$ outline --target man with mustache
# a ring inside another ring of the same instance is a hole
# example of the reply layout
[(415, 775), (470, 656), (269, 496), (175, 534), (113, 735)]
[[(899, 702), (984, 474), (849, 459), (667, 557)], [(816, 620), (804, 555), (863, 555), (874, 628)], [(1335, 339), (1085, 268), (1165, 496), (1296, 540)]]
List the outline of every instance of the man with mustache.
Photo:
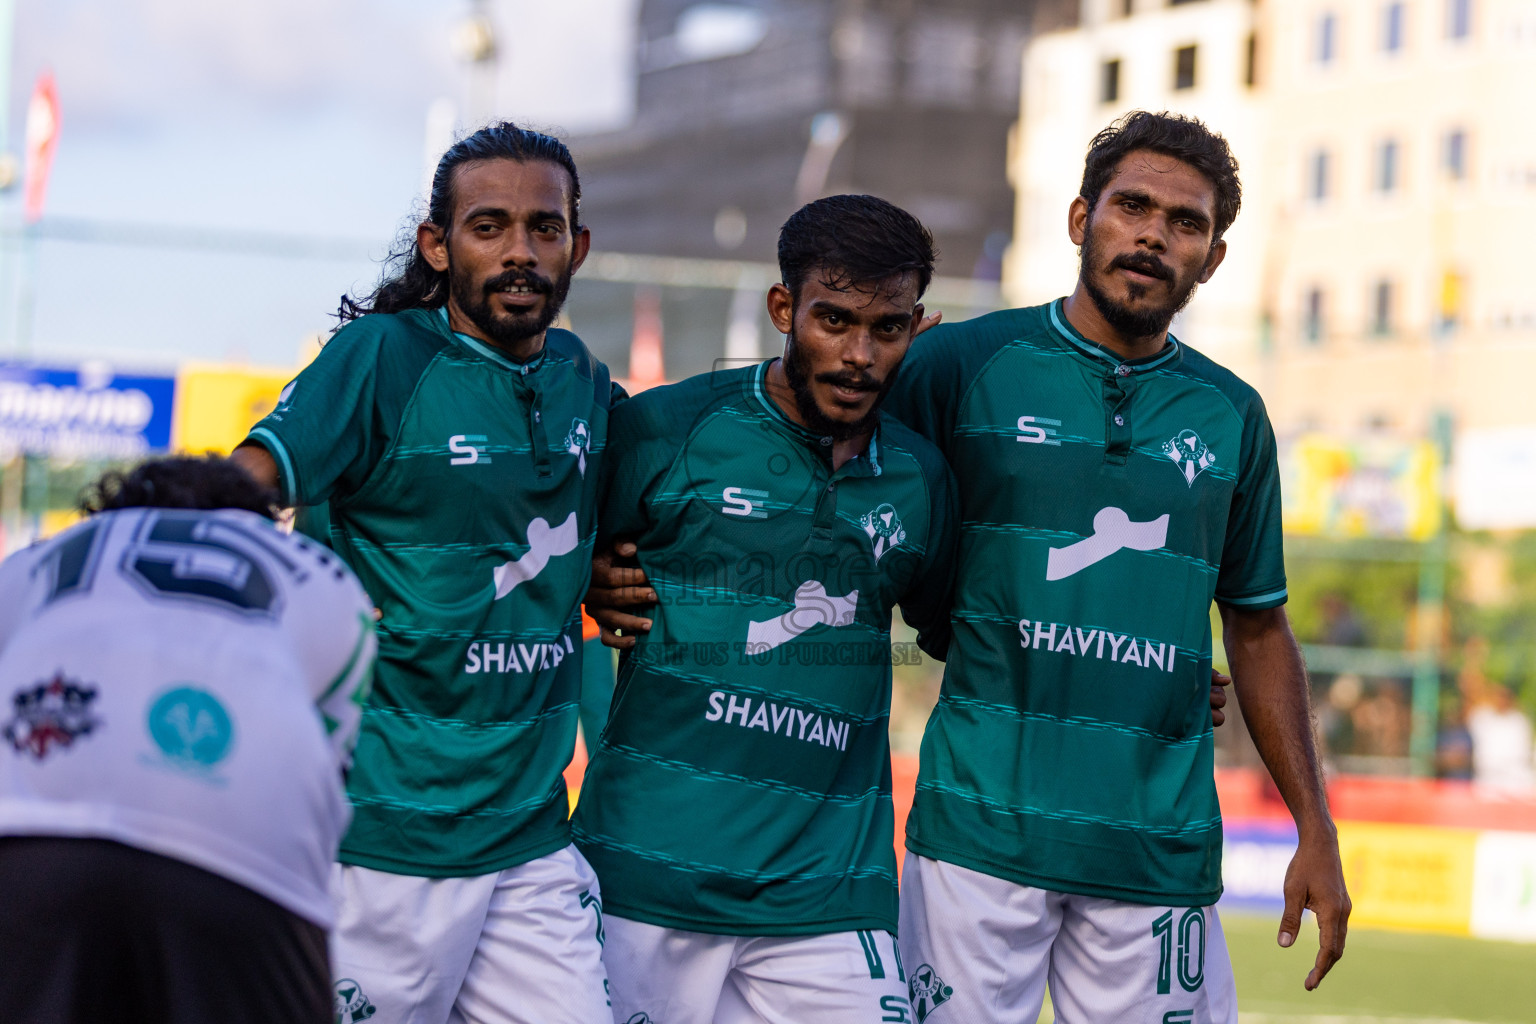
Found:
[(329, 508), (326, 542), (355, 570), (380, 612), (378, 682), (366, 707), (348, 792), (355, 810), (332, 883), (341, 907), (334, 942), (336, 1021), (490, 1022), (594, 1024), (607, 1019), (600, 897), (595, 874), (570, 842), (563, 771), (574, 751), (581, 669), (580, 601), (588, 581), (597, 484), (610, 406), (623, 395), (577, 337), (551, 326), (591, 242), (579, 219), (580, 181), (566, 146), (552, 138), (503, 122), (474, 133), (445, 152), (434, 175), (428, 214), (371, 297), (341, 301), (342, 327), (233, 456), (292, 505)]
[(926, 651), (943, 657), (956, 516), (951, 480), (938, 451), (878, 408), (920, 324), (934, 259), (931, 236), (913, 216), (873, 196), (835, 196), (806, 205), (784, 224), (778, 245), (782, 280), (768, 294), (768, 313), (787, 338), (783, 359), (703, 375), (632, 398), (613, 411), (599, 522), (604, 551), (615, 535), (633, 537), (658, 600), (650, 630), (624, 657), (609, 722), (595, 747), (573, 823), (576, 840), (604, 882), (607, 962), (616, 1022), (817, 1024), (909, 1020), (906, 974), (894, 940), (898, 907), (888, 737), (891, 614), (898, 602)]
[(1210, 603), (1216, 601), (1243, 717), (1297, 824), (1300, 845), (1287, 873), (1279, 945), (1296, 941), (1304, 906), (1317, 914), (1322, 944), (1305, 987), (1314, 989), (1342, 953), (1349, 906), (1311, 729), (1304, 665), (1287, 619), (1275, 440), (1255, 390), (1167, 333), (1172, 317), (1221, 264), (1241, 196), (1236, 164), (1224, 140), (1193, 118), (1136, 111), (1094, 138), (1067, 227), (1082, 256), (1077, 287), (1066, 299), (935, 329), (913, 348), (888, 408), (944, 451), (956, 475), (963, 515), (950, 649), (941, 696), (925, 734), (903, 878), (901, 940), (918, 1024), (1034, 1024), (1047, 985), (1061, 1021), (1236, 1022), (1236, 996), (1215, 903), (1221, 891), (1222, 826), (1213, 781), (1213, 746), (1205, 683), (1211, 657)]

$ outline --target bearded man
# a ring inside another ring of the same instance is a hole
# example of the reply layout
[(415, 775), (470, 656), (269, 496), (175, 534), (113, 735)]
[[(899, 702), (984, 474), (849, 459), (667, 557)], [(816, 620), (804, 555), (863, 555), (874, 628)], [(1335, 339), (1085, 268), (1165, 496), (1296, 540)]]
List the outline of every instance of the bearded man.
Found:
[(1048, 982), (1057, 1018), (1068, 1021), (1236, 1022), (1235, 988), (1215, 905), (1221, 891), (1222, 824), (1213, 779), (1212, 713), (1207, 701), (1214, 599), (1245, 723), (1297, 822), (1300, 844), (1286, 877), (1279, 945), (1296, 941), (1303, 906), (1317, 913), (1322, 945), (1305, 987), (1314, 988), (1342, 953), (1349, 905), (1310, 725), (1305, 667), (1287, 619), (1275, 439), (1262, 403), (1254, 389), (1167, 332), (1174, 315), (1221, 264), (1241, 197), (1236, 164), (1224, 140), (1193, 118), (1136, 111), (1094, 138), (1067, 225), (1082, 262), (1073, 294), (1042, 306), (1004, 311), (929, 332), (908, 357), (886, 408), (944, 451), (957, 479), (963, 517), (948, 660), (939, 702), (926, 728), (903, 874), (900, 938), (918, 1024), (1033, 1024)]
[(570, 840), (562, 770), (573, 756), (583, 648), (580, 603), (589, 575), (598, 473), (610, 406), (624, 394), (575, 335), (551, 327), (591, 241), (579, 219), (580, 181), (567, 147), (548, 136), (500, 122), (451, 146), (435, 171), (428, 213), (371, 297), (341, 301), (342, 327), (233, 456), (259, 480), (278, 487), (287, 505), (329, 508), (326, 542), (354, 569), (380, 612), (378, 681), (366, 707), (348, 793), (355, 811), (332, 883), (341, 908), (333, 941), (336, 1020), (465, 1021), (589, 1024), (608, 1020), (598, 880)]

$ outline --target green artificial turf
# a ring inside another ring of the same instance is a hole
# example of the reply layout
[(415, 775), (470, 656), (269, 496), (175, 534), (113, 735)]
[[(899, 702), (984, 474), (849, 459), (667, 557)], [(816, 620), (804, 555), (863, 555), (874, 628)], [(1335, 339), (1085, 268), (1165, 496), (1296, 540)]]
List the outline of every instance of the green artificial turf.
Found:
[[(1318, 948), (1315, 924), (1309, 919), (1297, 944), (1285, 951), (1274, 943), (1279, 918), (1224, 913), (1222, 921), (1234, 970), (1243, 1024), (1437, 1024), (1454, 1021), (1481, 1024), (1531, 1024), (1536, 1021), (1536, 946), (1449, 936), (1356, 929), (1349, 932), (1346, 954), (1316, 991), (1307, 993), (1302, 984)], [(1053, 1019), (1048, 1005), (1041, 1022)]]

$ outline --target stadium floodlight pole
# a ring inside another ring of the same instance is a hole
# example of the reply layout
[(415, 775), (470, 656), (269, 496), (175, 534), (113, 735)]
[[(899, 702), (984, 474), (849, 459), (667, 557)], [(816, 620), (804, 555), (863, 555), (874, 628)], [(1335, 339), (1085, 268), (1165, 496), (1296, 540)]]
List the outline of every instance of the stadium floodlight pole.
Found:
[[(12, 67), (15, 8), (15, 0), (0, 0), (0, 197), (19, 182), (21, 173), (20, 159), (10, 150), (10, 111), (11, 99), (10, 86)], [(4, 229), (9, 226), (7, 204), (0, 201), (0, 308), (12, 308), (16, 299), (12, 268), (17, 260), (11, 251), (13, 240)], [(11, 326), (6, 318), (0, 316), (0, 345), (10, 341)]]
[(479, 125), (489, 121), (495, 111), (499, 66), (499, 49), (493, 21), (486, 0), (473, 0), (471, 15), (455, 30), (454, 43), (459, 55), (469, 66), (469, 116), (472, 124)]
[(15, 11), (15, 0), (0, 0), (0, 191), (5, 191), (19, 179), (19, 161), (9, 148), (10, 136), (10, 85), (12, 65)]
[(1436, 741), (1439, 723), (1439, 695), (1445, 658), (1443, 642), (1447, 622), (1446, 583), (1450, 550), (1450, 525), (1445, 490), (1452, 445), (1452, 421), (1450, 413), (1443, 406), (1435, 409), (1431, 426), (1439, 479), (1435, 488), (1436, 530), (1425, 544), (1420, 565), (1416, 646), (1412, 681), (1410, 751), (1414, 773), (1423, 776), (1434, 776)]

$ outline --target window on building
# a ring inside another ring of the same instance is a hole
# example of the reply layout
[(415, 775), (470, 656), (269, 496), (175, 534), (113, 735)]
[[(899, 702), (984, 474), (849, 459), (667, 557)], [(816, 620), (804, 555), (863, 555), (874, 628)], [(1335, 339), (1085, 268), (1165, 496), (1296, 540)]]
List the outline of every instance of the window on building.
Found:
[(1308, 289), (1304, 297), (1302, 324), (1302, 336), (1307, 343), (1316, 344), (1322, 340), (1324, 334), (1325, 302), (1324, 291), (1319, 287), (1315, 286)]
[(1257, 85), (1257, 38), (1255, 33), (1250, 33), (1246, 38), (1244, 68), (1244, 84), (1249, 87)]
[(1399, 185), (1399, 168), (1400, 160), (1399, 145), (1395, 139), (1388, 139), (1381, 142), (1377, 147), (1374, 184), (1377, 192), (1388, 194), (1396, 191)]
[(1406, 18), (1406, 5), (1402, 2), (1390, 2), (1382, 9), (1381, 46), (1382, 51), (1388, 53), (1398, 53), (1405, 47)]
[(1373, 286), (1371, 300), (1371, 313), (1370, 332), (1377, 336), (1388, 336), (1394, 331), (1394, 285), (1390, 279), (1380, 279)]
[(1447, 178), (1456, 181), (1466, 180), (1468, 173), (1467, 134), (1463, 129), (1455, 128), (1445, 134), (1442, 146), (1442, 168)]
[(1314, 60), (1321, 65), (1329, 65), (1335, 60), (1337, 47), (1337, 17), (1331, 12), (1326, 12), (1318, 17), (1315, 27), (1314, 44)]
[(1120, 89), (1121, 60), (1114, 59), (1102, 62), (1101, 71), (1101, 80), (1100, 99), (1102, 103), (1113, 103), (1119, 100)]
[(1177, 90), (1192, 89), (1196, 84), (1197, 48), (1194, 44), (1176, 49), (1174, 56), (1174, 81), (1173, 88)]
[(1447, 38), (1454, 40), (1462, 40), (1470, 37), (1472, 24), (1472, 0), (1446, 0), (1447, 4), (1446, 11), (1447, 17), (1446, 22)]
[(1327, 149), (1320, 148), (1313, 151), (1309, 162), (1307, 188), (1308, 198), (1316, 202), (1324, 201), (1330, 196), (1331, 156)]

